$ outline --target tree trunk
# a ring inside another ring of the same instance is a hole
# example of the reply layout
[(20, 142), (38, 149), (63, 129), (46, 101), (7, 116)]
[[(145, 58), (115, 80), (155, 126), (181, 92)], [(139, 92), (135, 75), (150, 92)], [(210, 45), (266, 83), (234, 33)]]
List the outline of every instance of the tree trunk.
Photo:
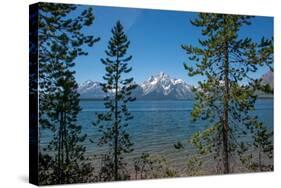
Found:
[(64, 112), (61, 112), (61, 182), (64, 183), (65, 183), (64, 167), (64, 146), (65, 142), (64, 133), (64, 125), (65, 127), (64, 118)]
[(118, 179), (118, 75), (119, 63), (118, 56), (116, 62), (117, 62), (116, 69), (115, 87), (115, 118), (114, 129), (115, 133), (114, 144), (114, 178), (116, 182)]
[[(64, 130), (63, 131), (64, 141), (63, 145), (64, 143), (65, 156), (64, 165), (68, 166), (69, 164), (69, 151), (68, 144), (69, 140), (67, 138), (67, 129), (66, 125), (67, 127), (66, 122), (66, 113), (63, 113), (63, 123), (64, 127), (63, 125)], [(63, 183), (69, 183), (68, 180), (68, 178), (69, 174), (65, 172), (64, 171), (64, 176), (65, 182)]]
[(261, 152), (261, 146), (259, 146), (259, 153), (258, 157), (259, 165), (259, 170), (261, 173), (262, 169), (261, 158), (261, 154), (262, 150)]
[[(223, 97), (224, 105), (223, 126), (222, 128), (223, 136), (223, 164), (224, 168), (223, 172), (224, 174), (228, 174), (229, 172), (229, 158), (228, 153), (229, 155), (228, 142), (228, 128), (229, 130), (228, 121), (229, 101), (229, 66), (228, 47), (228, 42), (225, 33), (224, 50), (224, 93), (224, 99)], [(227, 28), (225, 27), (224, 29), (226, 30)], [(224, 21), (225, 23), (225, 19), (224, 17)]]
[(61, 158), (63, 150), (62, 152), (62, 125), (63, 127), (62, 122), (62, 114), (63, 113), (59, 112), (59, 123), (60, 121), (59, 125), (58, 138), (58, 155), (57, 153), (58, 157), (58, 183), (60, 184), (62, 183), (61, 179), (62, 181), (62, 158)]

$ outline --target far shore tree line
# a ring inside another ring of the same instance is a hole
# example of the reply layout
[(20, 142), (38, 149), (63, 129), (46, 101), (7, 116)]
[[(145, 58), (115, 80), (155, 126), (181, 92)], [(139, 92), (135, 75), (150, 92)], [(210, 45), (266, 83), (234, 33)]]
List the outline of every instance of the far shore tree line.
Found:
[[(133, 68), (129, 64), (133, 57), (127, 53), (130, 46), (130, 42), (124, 31), (121, 21), (117, 21), (112, 30), (112, 36), (109, 40), (105, 55), (101, 61), (105, 68), (104, 82), (100, 85), (105, 93), (115, 91), (113, 96), (104, 98), (105, 112), (95, 114), (93, 118), (93, 128), (101, 133), (97, 146), (109, 148), (107, 152), (100, 155), (99, 166), (94, 166), (93, 158), (86, 156), (86, 148), (83, 144), (86, 139), (91, 140), (89, 136), (82, 133), (81, 127), (78, 123), (78, 115), (81, 111), (79, 95), (77, 91), (78, 86), (73, 68), (77, 57), (86, 56), (90, 53), (84, 50), (97, 45), (100, 38), (84, 32), (93, 24), (95, 19), (92, 8), (79, 8), (75, 5), (65, 4), (39, 3), (38, 21), (39, 59), (39, 129), (47, 129), (53, 134), (47, 147), (42, 148), (39, 140), (39, 184), (60, 184), (105, 181), (112, 181), (183, 176), (182, 172), (178, 172), (172, 168), (164, 157), (144, 153), (129, 164), (124, 158), (135, 149), (127, 128), (134, 117), (128, 108), (128, 103), (134, 102), (133, 90), (137, 87), (134, 83), (134, 78), (126, 76)], [(195, 102), (191, 114), (194, 121), (205, 121), (208, 126), (204, 131), (194, 133), (189, 142), (198, 150), (197, 154), (187, 158), (187, 163), (184, 174), (189, 176), (204, 175), (204, 156), (212, 156), (216, 164), (216, 174), (224, 174), (239, 172), (234, 167), (238, 160), (245, 171), (273, 171), (273, 166), (263, 162), (267, 160), (273, 160), (273, 131), (266, 128), (256, 115), (252, 115), (257, 98), (257, 91), (273, 92), (272, 88), (265, 85), (258, 79), (251, 77), (260, 67), (267, 66), (273, 72), (273, 39), (261, 38), (260, 42), (256, 42), (249, 38), (239, 38), (238, 33), (241, 28), (251, 24), (251, 16), (245, 16), (205, 13), (200, 13), (195, 20), (191, 21), (192, 25), (201, 29), (202, 39), (198, 40), (199, 46), (182, 45), (182, 50), (186, 53), (189, 60), (183, 67), (189, 76), (203, 76), (205, 80), (199, 81), (199, 87), (194, 88)], [(175, 151), (184, 149), (186, 143), (174, 143)], [(243, 134), (252, 136), (252, 143), (239, 139)]]

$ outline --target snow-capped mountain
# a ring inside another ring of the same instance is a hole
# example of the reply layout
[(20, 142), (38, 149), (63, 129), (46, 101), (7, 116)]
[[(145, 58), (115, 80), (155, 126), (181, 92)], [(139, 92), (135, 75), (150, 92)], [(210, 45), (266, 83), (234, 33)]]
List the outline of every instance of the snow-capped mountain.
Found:
[(145, 99), (190, 99), (192, 96), (192, 90), (191, 92), (192, 87), (186, 83), (181, 79), (178, 79), (172, 78), (168, 75), (162, 72), (159, 73), (159, 74), (152, 76), (147, 80), (143, 82), (140, 86), (142, 89), (142, 98)]
[(106, 95), (102, 89), (101, 85), (100, 87), (100, 82), (96, 82), (89, 80), (88, 80), (83, 83), (79, 85), (78, 90), (79, 93), (81, 98), (102, 98), (106, 96)]
[[(267, 84), (272, 88), (270, 89), (274, 89), (274, 73), (271, 71), (266, 72), (263, 76), (262, 74), (261, 80), (261, 83), (267, 85)], [(258, 91), (256, 92), (259, 97), (264, 98), (271, 98), (273, 97), (273, 93), (266, 93), (262, 91)]]
[(274, 75), (272, 71), (269, 71), (265, 73), (262, 77), (262, 83), (267, 84), (269, 84), (273, 89), (274, 85)]
[[(160, 71), (160, 73), (150, 77), (149, 79), (138, 85), (138, 87), (134, 90), (133, 94), (139, 99), (143, 99), (150, 100), (154, 99), (157, 100), (176, 99), (180, 100), (187, 99), (191, 99), (193, 96), (191, 89), (193, 88), (181, 79), (172, 78), (168, 75)], [(82, 98), (102, 98), (106, 95), (102, 90), (99, 82), (87, 81), (80, 85), (78, 91)]]

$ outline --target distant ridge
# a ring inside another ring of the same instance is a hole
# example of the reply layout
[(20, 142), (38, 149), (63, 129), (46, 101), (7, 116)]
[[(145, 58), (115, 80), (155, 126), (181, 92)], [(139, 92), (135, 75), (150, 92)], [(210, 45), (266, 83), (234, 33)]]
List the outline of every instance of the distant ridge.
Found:
[[(150, 100), (184, 100), (193, 98), (192, 86), (188, 84), (181, 79), (172, 78), (164, 72), (159, 72), (161, 73), (151, 76), (149, 79), (138, 85), (133, 94), (139, 99)], [(92, 98), (94, 99), (98, 99), (102, 98), (106, 96), (101, 87), (99, 82), (89, 80), (79, 85), (78, 91), (80, 94), (82, 99), (88, 99)], [(110, 93), (107, 95), (111, 95)]]
[[(151, 76), (143, 82), (139, 84), (137, 84), (137, 88), (134, 90), (133, 95), (137, 97), (137, 99), (146, 100), (188, 100), (193, 99), (194, 95), (192, 91), (192, 85), (187, 84), (184, 80), (180, 79), (172, 78), (167, 74), (163, 72), (159, 73)], [(80, 84), (78, 88), (78, 92), (80, 93), (81, 99), (95, 99), (99, 100), (103, 99), (106, 95), (101, 86), (99, 82), (88, 80)], [(263, 84), (269, 84), (273, 89), (274, 83), (274, 79), (273, 72), (267, 71), (261, 78)], [(261, 92), (257, 92), (260, 98), (272, 98), (274, 95)], [(110, 96), (114, 93), (114, 92), (106, 94)]]
[(265, 73), (262, 77), (262, 83), (267, 84), (269, 84), (273, 89), (274, 85), (274, 75), (272, 71), (269, 71)]
[[(274, 91), (274, 73), (271, 71), (269, 71), (265, 73), (261, 78), (262, 85), (263, 84), (268, 84)], [(257, 92), (257, 93), (260, 99), (261, 98), (271, 98), (275, 97), (273, 95), (273, 93), (267, 93), (260, 91), (261, 92)]]

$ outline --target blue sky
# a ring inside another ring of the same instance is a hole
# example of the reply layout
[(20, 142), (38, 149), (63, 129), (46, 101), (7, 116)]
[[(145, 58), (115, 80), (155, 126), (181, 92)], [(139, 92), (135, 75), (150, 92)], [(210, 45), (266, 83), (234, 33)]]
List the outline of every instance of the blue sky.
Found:
[[(180, 78), (184, 80), (189, 84), (196, 85), (200, 77), (189, 77), (183, 67), (184, 62), (189, 62), (187, 56), (180, 46), (182, 44), (187, 44), (198, 45), (198, 40), (201, 36), (200, 28), (197, 28), (191, 25), (190, 20), (196, 18), (197, 13), (191, 12), (168, 11), (141, 9), (118, 8), (94, 6), (93, 8), (96, 19), (93, 25), (85, 29), (86, 32), (102, 39), (92, 48), (84, 48), (90, 54), (85, 57), (78, 57), (75, 68), (77, 82), (81, 83), (87, 80), (101, 81), (104, 74), (104, 66), (99, 59), (105, 57), (105, 51), (108, 41), (111, 36), (111, 30), (117, 20), (120, 20), (131, 43), (127, 53), (134, 56), (130, 63), (133, 69), (129, 76), (134, 76), (136, 82), (139, 83), (147, 79), (152, 75), (156, 74), (162, 71), (174, 78)], [(242, 28), (239, 34), (242, 37), (249, 37), (255, 40), (259, 41), (262, 36), (271, 38), (273, 34), (273, 17), (256, 17), (252, 19), (252, 25)], [(269, 69), (261, 68), (254, 76), (259, 77)], [(79, 9), (83, 9), (82, 5)]]

